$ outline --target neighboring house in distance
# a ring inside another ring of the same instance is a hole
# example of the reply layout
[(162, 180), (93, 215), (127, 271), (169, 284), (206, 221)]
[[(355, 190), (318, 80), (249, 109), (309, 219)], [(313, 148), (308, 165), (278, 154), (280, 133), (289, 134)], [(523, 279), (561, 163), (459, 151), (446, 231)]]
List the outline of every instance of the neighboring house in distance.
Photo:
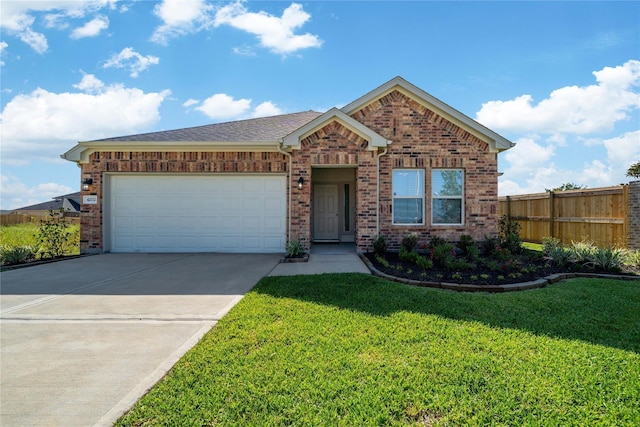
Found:
[(80, 192), (77, 192), (55, 197), (50, 201), (15, 209), (10, 211), (12, 213), (16, 213), (35, 216), (47, 216), (50, 210), (54, 210), (56, 211), (63, 207), (66, 216), (71, 217), (78, 217), (80, 214)]
[(81, 165), (81, 182), (91, 180), (90, 188), (81, 195), (92, 196), (92, 204), (81, 205), (81, 252), (284, 252), (285, 241), (300, 239), (308, 248), (311, 242), (355, 242), (359, 251), (370, 251), (372, 239), (379, 234), (386, 235), (395, 248), (406, 233), (418, 233), (424, 241), (435, 235), (452, 241), (467, 233), (478, 239), (497, 233), (498, 211), (498, 153), (514, 146), (511, 142), (398, 76), (342, 108), (321, 113), (311, 111), (189, 128), (80, 142), (61, 157)]

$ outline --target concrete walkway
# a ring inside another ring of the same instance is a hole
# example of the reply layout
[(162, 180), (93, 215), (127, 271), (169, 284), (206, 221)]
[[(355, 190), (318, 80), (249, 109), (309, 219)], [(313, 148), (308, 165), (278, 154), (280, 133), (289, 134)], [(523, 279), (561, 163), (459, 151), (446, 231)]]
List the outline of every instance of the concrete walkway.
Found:
[(0, 423), (1, 427), (24, 426), (110, 426), (150, 388), (223, 316), (263, 277), (273, 269), (281, 256), (273, 254), (104, 254), (2, 272), (0, 276)]
[(338, 244), (313, 244), (311, 248), (308, 262), (290, 263), (279, 263), (268, 276), (281, 276), (304, 275), (332, 273), (349, 273), (353, 272), (358, 273), (371, 274), (370, 271), (362, 261), (357, 254), (355, 244), (342, 243)]

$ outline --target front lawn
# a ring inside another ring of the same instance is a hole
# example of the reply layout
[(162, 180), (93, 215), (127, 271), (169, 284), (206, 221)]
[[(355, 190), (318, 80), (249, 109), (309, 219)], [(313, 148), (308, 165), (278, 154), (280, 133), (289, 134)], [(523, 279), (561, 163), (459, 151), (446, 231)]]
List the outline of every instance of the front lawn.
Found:
[(472, 294), (406, 286), (362, 274), (330, 275), (265, 278), (187, 354), (117, 425), (125, 426), (166, 425), (253, 425), (260, 426), (305, 425), (383, 426), (392, 425), (537, 425), (583, 425), (640, 426), (640, 281), (574, 279), (533, 291), (498, 294)]

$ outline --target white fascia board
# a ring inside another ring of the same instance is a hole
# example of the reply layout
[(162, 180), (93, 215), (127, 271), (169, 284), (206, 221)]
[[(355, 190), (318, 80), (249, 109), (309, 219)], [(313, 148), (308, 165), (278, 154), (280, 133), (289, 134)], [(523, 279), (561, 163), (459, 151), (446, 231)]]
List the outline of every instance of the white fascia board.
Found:
[(86, 142), (80, 142), (74, 147), (65, 153), (61, 155), (61, 158), (78, 163), (87, 163), (90, 154), (101, 151), (113, 152), (114, 151), (147, 152), (161, 151), (170, 152), (279, 152), (278, 148), (280, 144), (278, 141), (254, 142), (220, 142), (204, 141), (186, 142), (164, 141), (90, 141)]
[(392, 142), (386, 139), (361, 123), (352, 118), (339, 109), (334, 107), (325, 113), (288, 135), (283, 140), (283, 146), (286, 148), (300, 148), (301, 140), (307, 137), (328, 124), (335, 121), (339, 123), (357, 134), (364, 139), (368, 141), (368, 150), (375, 150), (379, 147), (385, 147)]
[(515, 144), (493, 131), (419, 88), (400, 77), (395, 78), (345, 106), (341, 109), (345, 114), (349, 115), (393, 91), (396, 90), (411, 98), (443, 117), (455, 124), (487, 143), (488, 143), (492, 152), (500, 152), (508, 149), (514, 146)]

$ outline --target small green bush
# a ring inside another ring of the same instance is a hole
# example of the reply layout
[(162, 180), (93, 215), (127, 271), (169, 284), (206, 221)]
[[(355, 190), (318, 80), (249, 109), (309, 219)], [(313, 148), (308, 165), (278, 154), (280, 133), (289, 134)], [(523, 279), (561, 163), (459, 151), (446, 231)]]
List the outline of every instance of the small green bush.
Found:
[(571, 246), (566, 250), (570, 251), (575, 262), (579, 263), (583, 263), (587, 262), (590, 258), (598, 249), (593, 243), (585, 240), (579, 242), (572, 242)]
[(38, 252), (38, 248), (31, 246), (17, 246), (13, 247), (0, 247), (0, 260), (2, 264), (17, 264), (27, 262), (35, 259)]
[(373, 249), (373, 250), (375, 254), (383, 255), (387, 252), (388, 244), (388, 240), (386, 236), (382, 235), (376, 235), (372, 241)]
[(522, 250), (522, 242), (520, 235), (521, 225), (504, 214), (500, 219), (498, 224), (499, 228), (499, 235), (502, 246), (507, 249), (513, 254), (519, 254)]
[(419, 256), (416, 260), (416, 263), (419, 268), (423, 270), (428, 270), (432, 268), (433, 268), (433, 262), (429, 259), (423, 256)]
[(40, 258), (50, 258), (59, 257), (73, 252), (73, 248), (78, 246), (79, 242), (79, 229), (74, 228), (70, 228), (70, 224), (66, 220), (64, 207), (59, 209), (48, 211), (48, 218), (40, 221), (36, 235), (38, 243), (40, 246)]
[(431, 258), (433, 262), (436, 266), (444, 268), (448, 268), (454, 256), (454, 249), (453, 245), (446, 243), (440, 244), (432, 248)]
[(632, 250), (627, 250), (624, 255), (623, 260), (624, 265), (634, 268), (640, 268), (640, 250), (630, 251)]
[(294, 257), (298, 257), (304, 255), (306, 251), (304, 246), (301, 240), (297, 239), (299, 240), (292, 240), (287, 242), (285, 247), (287, 256)]
[(417, 259), (421, 257), (416, 251), (407, 252), (404, 246), (400, 248), (399, 253), (399, 258), (404, 261), (414, 263), (416, 263)]
[(419, 238), (418, 234), (414, 233), (413, 233), (406, 235), (402, 238), (401, 243), (401, 248), (405, 250), (408, 253), (414, 252), (417, 247), (419, 239)]
[(587, 259), (585, 265), (603, 269), (607, 271), (618, 272), (622, 269), (623, 264), (624, 250), (610, 247), (603, 249), (597, 248)]

